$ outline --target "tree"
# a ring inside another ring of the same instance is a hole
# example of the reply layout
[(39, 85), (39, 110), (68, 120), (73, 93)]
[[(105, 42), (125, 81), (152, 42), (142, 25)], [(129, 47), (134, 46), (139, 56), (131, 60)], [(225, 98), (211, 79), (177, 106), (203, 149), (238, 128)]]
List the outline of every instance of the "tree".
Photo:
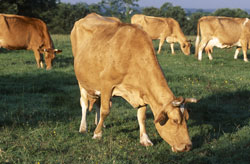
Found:
[(146, 7), (148, 8), (143, 8), (142, 12), (144, 15), (153, 16), (160, 17), (161, 15), (161, 13), (159, 9), (154, 7)]
[(201, 17), (209, 15), (207, 14), (209, 13), (205, 13), (201, 11), (197, 11), (199, 12), (196, 12), (192, 14), (191, 15), (188, 19), (188, 21), (184, 27), (185, 31), (186, 34), (191, 35), (196, 35), (197, 33), (197, 25), (198, 21)]
[(103, 0), (99, 3), (105, 12), (104, 11), (104, 15), (108, 16), (112, 16), (117, 17), (127, 22), (129, 21), (131, 16), (130, 13), (133, 11), (131, 10), (135, 7), (138, 7), (138, 4), (135, 3), (139, 1), (140, 0)]
[(88, 6), (86, 3), (78, 3), (73, 5), (68, 3), (69, 4), (63, 3), (59, 3), (57, 9), (58, 10), (54, 10), (54, 14), (51, 18), (53, 19), (49, 21), (48, 26), (52, 33), (70, 33), (75, 22), (76, 21), (84, 17), (88, 14), (90, 13)]
[(4, 0), (0, 0), (1, 7), (0, 8), (0, 12), (3, 13), (7, 13), (20, 15), (33, 17), (40, 18), (41, 18), (41, 13), (52, 10), (55, 8), (56, 8), (57, 2), (60, 0), (7, 0), (9, 1)]
[(241, 17), (245, 18), (243, 17), (248, 17), (248, 13), (246, 11), (239, 9), (234, 9), (224, 8), (220, 8), (222, 9), (218, 9), (212, 14), (215, 16), (220, 16), (235, 17)]
[[(161, 16), (165, 17), (169, 17), (174, 18), (180, 25), (182, 29), (187, 23), (187, 18), (186, 13), (183, 8), (182, 8), (179, 6), (174, 6), (170, 3), (166, 2), (168, 3), (165, 3), (161, 6), (160, 10)], [(183, 31), (185, 33), (186, 33), (184, 29)]]

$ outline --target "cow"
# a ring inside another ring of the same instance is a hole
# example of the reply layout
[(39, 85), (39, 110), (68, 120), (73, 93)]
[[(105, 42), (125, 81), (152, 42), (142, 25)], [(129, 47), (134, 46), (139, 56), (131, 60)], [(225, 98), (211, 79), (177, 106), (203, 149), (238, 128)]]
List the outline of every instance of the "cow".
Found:
[(147, 16), (140, 14), (136, 14), (131, 17), (131, 22), (132, 24), (136, 24), (142, 27), (142, 29), (146, 31), (148, 33), (152, 40), (155, 40), (160, 39), (159, 46), (157, 53), (160, 54), (161, 48), (165, 40), (170, 44), (172, 54), (175, 54), (174, 49), (174, 43), (178, 42), (180, 45), (182, 51), (185, 55), (189, 55), (190, 53), (190, 49), (191, 45), (183, 33), (178, 22), (175, 19), (171, 18), (155, 17), (151, 16)]
[(71, 32), (71, 37), (72, 50), (74, 58), (74, 69), (76, 77), (78, 81), (80, 92), (80, 102), (82, 110), (82, 118), (79, 131), (83, 133), (87, 131), (86, 114), (88, 107), (92, 108), (93, 104), (96, 100), (100, 100), (100, 118), (94, 133), (93, 139), (97, 139), (102, 137), (102, 129), (104, 121), (110, 111), (110, 103), (111, 97), (116, 96), (122, 97), (134, 107), (138, 110), (137, 115), (140, 132), (140, 143), (145, 146), (149, 146), (153, 145), (146, 132), (145, 122), (146, 116), (146, 106), (149, 105), (154, 115), (154, 123), (157, 130), (160, 135), (165, 141), (171, 145), (173, 152), (188, 151), (192, 148), (192, 143), (189, 136), (186, 122), (189, 117), (188, 111), (184, 106), (185, 103), (198, 101), (193, 98), (176, 98), (168, 86), (163, 73), (157, 60), (151, 38), (140, 28), (136, 25), (122, 23), (102, 16), (94, 13), (92, 13), (75, 22), (74, 26)]
[[(234, 46), (238, 47), (237, 48), (235, 52), (234, 59), (237, 59), (239, 51), (242, 47), (245, 62), (248, 62), (247, 53), (247, 49), (249, 49), (250, 48), (249, 44), (250, 38), (250, 22), (248, 18), (239, 18), (210, 16), (207, 16), (200, 18), (197, 25), (197, 34), (195, 46), (195, 56), (198, 56), (198, 60), (202, 61), (202, 52), (205, 47), (205, 50), (208, 54), (209, 59), (212, 60), (213, 58), (211, 54), (214, 46), (221, 48), (229, 48)], [(201, 37), (201, 42), (200, 39), (200, 35)]]
[(38, 68), (43, 68), (43, 58), (42, 54), (44, 54), (44, 58), (47, 70), (52, 68), (53, 61), (56, 53), (62, 52), (62, 50), (54, 49), (54, 46), (46, 25), (42, 20), (36, 18), (32, 18), (23, 16), (6, 14), (0, 14), (0, 48), (4, 48), (12, 50), (20, 50), (22, 49), (33, 50), (37, 65)]

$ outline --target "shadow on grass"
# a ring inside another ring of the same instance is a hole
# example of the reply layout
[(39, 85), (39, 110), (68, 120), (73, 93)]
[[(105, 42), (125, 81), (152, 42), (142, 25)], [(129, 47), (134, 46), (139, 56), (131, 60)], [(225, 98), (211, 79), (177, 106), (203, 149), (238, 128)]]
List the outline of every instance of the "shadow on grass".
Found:
[(205, 132), (200, 134), (195, 135), (192, 139), (194, 148), (200, 147), (204, 142), (208, 142), (218, 138), (225, 133), (232, 133), (236, 131), (240, 128), (248, 124), (249, 119), (250, 115), (250, 91), (244, 90), (243, 91), (231, 92), (226, 92), (213, 94), (213, 95), (206, 98), (201, 99), (197, 104), (192, 104), (191, 108), (190, 117), (191, 120), (195, 120), (188, 126), (191, 127), (196, 126), (198, 127), (204, 124), (209, 125), (200, 130)]
[(42, 70), (38, 70), (34, 73), (20, 73), (22, 74), (0, 76), (0, 107), (1, 111), (0, 120), (0, 126), (22, 125), (27, 123), (31, 126), (36, 126), (39, 122), (44, 121), (46, 122), (51, 121), (67, 121), (75, 115), (79, 115), (80, 112), (79, 107), (79, 97), (75, 98), (79, 95), (79, 90), (77, 82), (73, 72), (71, 73), (59, 72), (55, 70), (48, 71)]

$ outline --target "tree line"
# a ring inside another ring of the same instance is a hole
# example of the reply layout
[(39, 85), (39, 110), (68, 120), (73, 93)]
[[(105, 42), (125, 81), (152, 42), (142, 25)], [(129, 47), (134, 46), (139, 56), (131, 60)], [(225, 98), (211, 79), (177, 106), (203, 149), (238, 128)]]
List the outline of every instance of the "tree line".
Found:
[(132, 16), (139, 13), (152, 16), (165, 17), (172, 17), (178, 21), (183, 31), (187, 35), (196, 35), (197, 26), (197, 22), (200, 17), (209, 15), (216, 16), (241, 17), (245, 17), (250, 18), (250, 15), (245, 11), (241, 9), (234, 9), (224, 8), (218, 9), (213, 12), (204, 12), (203, 10), (199, 10), (191, 13), (187, 13), (182, 7), (178, 6), (174, 6), (170, 3), (166, 2), (160, 8), (152, 7), (148, 7), (142, 8), (136, 3), (140, 0), (102, 0), (101, 2), (92, 4), (80, 3), (73, 4), (67, 3), (63, 3), (59, 0), (0, 0), (0, 13), (10, 14), (14, 14), (38, 18), (42, 19), (47, 25), (51, 34), (69, 34), (74, 24), (74, 22), (84, 17), (89, 13), (94, 12), (104, 16), (112, 16), (121, 19), (121, 21), (129, 23)]

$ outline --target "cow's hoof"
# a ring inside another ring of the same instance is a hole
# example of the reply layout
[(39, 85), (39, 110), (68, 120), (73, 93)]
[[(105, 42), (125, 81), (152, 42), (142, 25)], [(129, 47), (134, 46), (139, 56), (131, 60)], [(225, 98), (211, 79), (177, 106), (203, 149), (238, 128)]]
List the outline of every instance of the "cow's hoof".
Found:
[(86, 133), (87, 132), (87, 128), (80, 128), (79, 131), (81, 133)]
[(153, 144), (150, 140), (149, 142), (140, 142), (141, 145), (148, 147), (149, 146), (153, 146)]
[(143, 134), (140, 138), (140, 144), (144, 146), (153, 146), (153, 143), (152, 143), (147, 135), (148, 134)]
[(244, 59), (245, 62), (248, 62), (248, 59)]
[(95, 132), (93, 137), (91, 138), (93, 139), (101, 139), (102, 137), (102, 132), (98, 133), (96, 134)]

